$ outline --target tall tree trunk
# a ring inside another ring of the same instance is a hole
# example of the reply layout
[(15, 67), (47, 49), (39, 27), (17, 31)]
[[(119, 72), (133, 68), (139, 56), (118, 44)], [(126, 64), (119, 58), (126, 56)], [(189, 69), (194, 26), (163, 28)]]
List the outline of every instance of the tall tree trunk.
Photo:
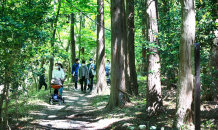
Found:
[(5, 69), (5, 74), (4, 83), (3, 92), (1, 96), (0, 109), (0, 119), (1, 117), (0, 122), (0, 128), (3, 129), (4, 129), (5, 125), (3, 121), (2, 120), (3, 117), (2, 116), (3, 106), (2, 108), (6, 94), (6, 89), (7, 85), (6, 87), (7, 83), (6, 75), (6, 71)]
[(67, 80), (69, 84), (70, 78), (74, 78), (71, 76), (71, 71), (72, 67), (71, 69), (72, 65), (70, 61), (70, 59), (68, 59), (68, 75)]
[(37, 79), (37, 78), (34, 72), (33, 66), (34, 66), (32, 62), (31, 64), (31, 70), (33, 79), (35, 83), (36, 91), (38, 90)]
[(6, 128), (9, 126), (8, 121), (8, 101), (9, 103), (8, 98), (9, 84), (10, 83), (6, 83), (6, 88), (5, 101), (5, 127), (6, 125), (5, 129)]
[[(211, 84), (214, 85), (210, 88), (214, 88), (212, 89), (216, 91), (212, 91), (213, 93), (213, 99), (214, 101), (218, 101), (218, 59), (217, 61), (218, 53), (218, 30), (215, 30), (214, 33), (216, 38), (213, 41), (212, 48), (211, 63), (210, 71), (212, 72), (212, 79), (213, 83)], [(212, 11), (213, 15), (212, 15), (214, 19), (212, 20), (216, 23), (218, 23), (218, 17), (217, 19), (218, 13), (218, 0), (212, 0), (212, 5), (214, 5), (212, 9)]]
[(155, 0), (147, 0), (147, 7), (146, 11), (147, 15), (146, 17), (147, 19), (146, 24), (147, 34), (147, 38), (149, 45), (150, 46), (153, 44), (157, 45), (148, 48), (148, 52), (149, 54), (147, 56), (148, 64), (148, 68), (147, 73), (148, 71), (147, 82), (147, 108), (148, 112), (151, 112), (151, 114), (155, 113), (162, 110), (163, 108), (163, 106), (161, 94), (161, 87), (160, 68), (160, 58), (158, 49), (159, 43), (157, 37), (158, 34), (157, 13), (156, 3)]
[(128, 95), (127, 97), (123, 92), (120, 91), (125, 91), (126, 93), (125, 68), (125, 52), (127, 39), (126, 38), (126, 24), (125, 9), (124, 0), (111, 0), (111, 48), (112, 55), (110, 56), (112, 57), (111, 64), (111, 87), (110, 98), (107, 107), (108, 111), (118, 106), (123, 106), (129, 99)]
[(49, 81), (48, 79), (49, 83), (48, 81), (48, 86), (50, 89), (50, 94), (51, 92), (51, 85), (52, 73), (54, 62), (54, 57), (52, 55), (49, 60), (50, 61), (49, 70)]
[(98, 13), (97, 17), (97, 21), (101, 26), (97, 25), (97, 65), (97, 77), (98, 75), (96, 87), (97, 89), (97, 93), (103, 92), (104, 91), (106, 87), (105, 70), (105, 31), (103, 27), (102, 26), (104, 26), (104, 0), (97, 0), (98, 10), (97, 8)]
[(181, 0), (181, 8), (182, 18), (181, 35), (179, 51), (180, 53), (179, 69), (178, 82), (177, 95), (176, 110), (176, 114), (174, 122), (174, 127), (180, 128), (184, 123), (189, 124), (193, 122), (193, 116), (192, 107), (191, 105), (193, 101), (193, 80), (192, 67), (191, 60), (193, 56), (191, 49), (191, 46), (194, 45), (195, 39), (195, 9), (194, 0)]
[(80, 59), (81, 51), (81, 33), (82, 19), (82, 13), (80, 13), (80, 22), (79, 35), (79, 57)]
[(6, 67), (4, 71), (3, 70), (2, 68), (2, 72), (3, 72), (5, 73), (2, 73), (2, 83), (4, 84), (3, 88), (2, 93), (0, 92), (1, 93), (0, 96), (0, 129), (3, 129), (3, 124), (2, 119), (3, 118), (2, 115), (3, 106), (2, 108), (3, 104), (5, 95), (6, 87), (6, 77), (5, 79), (6, 73)]
[[(5, 99), (5, 110), (4, 108), (5, 113), (4, 114), (5, 118), (3, 124), (3, 129), (6, 128), (7, 128), (8, 122), (8, 112), (7, 114), (8, 110), (8, 94), (9, 84), (10, 80), (9, 82), (10, 78), (10, 71), (9, 71), (11, 67), (12, 64), (7, 64), (5, 65), (5, 69), (4, 84), (4, 94), (3, 92), (4, 96), (3, 94), (4, 98), (3, 102)], [(12, 61), (11, 63), (13, 63), (13, 58)]]
[[(41, 60), (40, 69), (42, 69), (45, 62), (45, 59), (43, 57)], [(38, 84), (38, 89), (39, 91), (40, 84)]]
[[(124, 44), (124, 48), (125, 60), (125, 78), (127, 93), (131, 94), (132, 95), (131, 83), (130, 74), (130, 61), (129, 57), (130, 59), (129, 52), (130, 54), (129, 49), (129, 44), (127, 39), (127, 35), (128, 33), (126, 27), (128, 27), (127, 23), (127, 21), (128, 23), (127, 18), (130, 16), (128, 15), (125, 20), (126, 25), (125, 30), (126, 34), (127, 33), (124, 37), (126, 37), (126, 44)], [(128, 103), (130, 101), (129, 99)], [(127, 4), (126, 6), (128, 7)], [(131, 42), (130, 44), (132, 44)], [(132, 58), (131, 60), (133, 60)], [(134, 42), (133, 43), (134, 45)]]
[[(74, 15), (75, 14), (71, 13), (71, 29), (70, 33), (71, 39), (71, 47), (70, 45), (71, 51), (71, 60), (72, 66), (75, 61), (75, 45), (74, 32)], [(73, 78), (71, 78), (71, 84), (73, 82)]]
[[(62, 65), (63, 65), (63, 67), (66, 69), (66, 72), (65, 72), (66, 73), (65, 80), (69, 82), (69, 78), (72, 77), (71, 74), (69, 73), (69, 71), (72, 72), (69, 70), (69, 65), (71, 69), (71, 64), (68, 62), (68, 58), (64, 58), (64, 61)], [(71, 43), (69, 39), (67, 44), (66, 49), (65, 48), (66, 52), (68, 52), (70, 47), (70, 44)], [(70, 16), (70, 15), (69, 15)], [(70, 75), (69, 75), (70, 74)]]
[(214, 45), (212, 46), (211, 61), (210, 61), (211, 63), (210, 70), (212, 73), (212, 84), (211, 88), (214, 90), (211, 90), (213, 94), (212, 97), (213, 95), (213, 100), (216, 101), (218, 101), (218, 93), (217, 95), (218, 91), (218, 59), (217, 61), (218, 55), (218, 38), (215, 38), (214, 41)]
[(6, 87), (4, 83), (3, 93), (1, 94), (0, 105), (0, 129), (3, 129), (3, 126), (2, 117), (3, 119), (2, 114), (3, 106), (2, 108), (3, 104), (3, 103), (5, 95)]
[(141, 75), (144, 76), (146, 75), (147, 69), (146, 61), (147, 57), (146, 59), (147, 54), (146, 56), (147, 50), (145, 46), (144, 42), (146, 39), (146, 37), (145, 28), (146, 30), (145, 26), (145, 22), (144, 21), (146, 20), (143, 20), (144, 18), (142, 20), (142, 38), (143, 36), (142, 40), (143, 38), (142, 47), (142, 64)]
[(138, 95), (138, 90), (137, 77), (135, 63), (135, 54), (134, 37), (134, 33), (135, 35), (134, 30), (134, 0), (126, 0), (127, 10), (126, 8), (127, 18), (127, 28), (128, 26), (127, 35), (127, 40), (128, 46), (129, 58), (130, 76), (130, 80), (131, 90), (134, 95)]
[[(52, 25), (53, 33), (52, 39), (51, 42), (52, 53), (51, 51), (52, 56), (50, 58), (49, 75), (49, 81), (48, 85), (50, 88), (50, 94), (51, 92), (51, 85), (52, 73), (54, 62), (54, 50), (53, 52), (54, 46), (55, 38), (57, 23), (60, 11), (61, 5), (61, 0), (58, 0), (58, 4), (59, 3), (57, 12), (56, 16), (54, 20), (56, 20), (50, 25)], [(56, 0), (54, 0), (54, 12), (56, 9)]]

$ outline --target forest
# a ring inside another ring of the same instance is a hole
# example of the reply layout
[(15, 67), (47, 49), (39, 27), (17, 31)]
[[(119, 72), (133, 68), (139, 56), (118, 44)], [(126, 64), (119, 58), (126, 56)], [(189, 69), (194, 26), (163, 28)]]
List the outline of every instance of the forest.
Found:
[[(31, 129), (71, 129), (142, 130), (218, 130), (218, 0), (0, 0), (0, 126), (0, 130)], [(82, 92), (81, 79), (78, 83), (78, 91), (75, 86), (77, 81), (72, 69), (79, 57), (81, 63), (88, 64), (91, 58), (96, 66), (96, 73), (93, 80), (93, 90)], [(62, 103), (50, 103), (55, 93), (51, 83), (57, 63), (61, 63), (65, 74), (63, 86), (63, 94)], [(108, 81), (109, 76), (105, 74), (107, 61), (111, 63), (110, 76), (110, 81)], [(47, 87), (40, 85), (41, 76), (43, 76)]]

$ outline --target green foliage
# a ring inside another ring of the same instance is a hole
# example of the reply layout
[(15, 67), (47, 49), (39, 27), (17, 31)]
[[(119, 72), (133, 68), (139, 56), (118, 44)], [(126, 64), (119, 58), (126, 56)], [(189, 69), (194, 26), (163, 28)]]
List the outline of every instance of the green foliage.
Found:
[(204, 130), (209, 129), (211, 130), (214, 129), (214, 122), (212, 120), (208, 120), (208, 121), (205, 122), (207, 123), (202, 123), (203, 129), (206, 129)]
[[(27, 90), (29, 91), (23, 90), (20, 86), (19, 89), (15, 92), (11, 93), (10, 97), (9, 95), (10, 101), (8, 105), (8, 113), (7, 113), (9, 117), (10, 121), (16, 121), (17, 118), (17, 116), (20, 121), (23, 117), (29, 117), (30, 113), (33, 111), (42, 109), (45, 106), (41, 105), (39, 105), (46, 102), (47, 104), (50, 95), (49, 92), (49, 90), (45, 91), (42, 91), (42, 90), (39, 92), (35, 90)], [(5, 103), (3, 107), (4, 109), (5, 107)], [(28, 87), (29, 89), (32, 87)], [(3, 114), (5, 114), (4, 112), (3, 110)], [(16, 100), (17, 97), (17, 102)]]
[(218, 26), (216, 24), (215, 20), (218, 18), (216, 10), (217, 10), (218, 6), (213, 0), (212, 1), (207, 0), (202, 2), (196, 1), (196, 42), (201, 44), (201, 69), (202, 67), (201, 75), (202, 93), (201, 91), (202, 96), (203, 94), (204, 100), (212, 100), (213, 96), (211, 94), (213, 93), (209, 90), (214, 90), (216, 89), (214, 84), (216, 84), (215, 81), (217, 80), (213, 79), (212, 79), (211, 75), (217, 73), (217, 70), (212, 69), (210, 68), (211, 60), (212, 50), (211, 50), (214, 44), (213, 39), (214, 41), (215, 36), (214, 31), (217, 30), (218, 30)]
[(95, 96), (97, 97), (93, 98), (92, 103), (93, 106), (98, 107), (99, 106), (107, 103), (109, 99), (109, 95), (98, 95), (100, 96)]
[[(8, 113), (10, 116), (18, 113), (22, 117), (32, 110), (42, 107), (34, 104), (38, 100), (46, 102), (44, 98), (48, 91), (37, 92), (38, 76), (42, 74), (41, 67), (46, 67), (46, 79), (49, 68), (49, 60), (53, 51), (54, 53), (54, 62), (60, 62), (64, 64), (65, 73), (69, 72), (68, 65), (72, 65), (70, 58), (70, 27), (71, 25), (69, 15), (75, 13), (75, 27), (76, 57), (79, 57), (79, 51), (81, 58), (87, 61), (90, 57), (95, 59), (96, 51), (96, 43), (97, 39), (96, 32), (96, 24), (88, 18), (82, 14), (81, 41), (79, 44), (80, 30), (80, 17), (81, 13), (68, 2), (70, 2), (92, 19), (96, 21), (97, 9), (97, 0), (87, 0), (61, 1), (61, 7), (57, 26), (53, 27), (57, 10), (54, 10), (54, 4), (52, 0), (38, 0), (34, 1), (14, 0), (5, 0), (1, 2), (0, 11), (1, 9), (0, 18), (0, 85), (9, 83), (10, 100)], [(178, 0), (158, 1), (158, 5), (159, 17), (158, 22), (159, 32), (157, 36), (159, 40), (159, 46), (153, 43), (148, 43), (143, 33), (146, 22), (145, 20), (146, 14), (145, 0), (135, 1), (135, 59), (130, 59), (136, 61), (136, 65), (138, 69), (138, 75), (141, 68), (142, 61), (147, 64), (146, 60), (142, 58), (142, 48), (146, 49), (154, 47), (159, 49), (161, 60), (161, 70), (162, 84), (169, 85), (176, 84), (178, 80), (179, 62), (179, 48), (181, 29), (181, 6)], [(201, 71), (202, 95), (207, 95), (211, 94), (211, 90), (215, 89), (214, 85), (217, 84), (210, 75), (217, 75), (218, 71), (213, 68), (209, 68), (211, 53), (211, 49), (214, 44), (213, 39), (215, 38), (214, 31), (218, 29), (218, 23), (214, 21), (218, 18), (217, 11), (218, 6), (214, 0), (207, 0), (203, 1), (196, 1), (196, 42), (201, 43)], [(146, 104), (146, 84), (147, 76), (138, 76), (139, 82), (139, 91), (143, 99), (132, 98), (131, 100), (137, 103), (136, 112)], [(106, 60), (111, 58), (111, 32), (105, 29), (105, 46)], [(111, 29), (110, 2), (105, 1), (105, 27)], [(108, 102), (108, 95), (96, 97), (93, 101), (93, 106), (97, 107)], [(16, 105), (15, 94), (19, 98), (17, 105), (20, 106), (16, 111)], [(55, 27), (57, 30), (55, 39), (53, 39), (53, 30)], [(84, 56), (81, 53), (80, 47), (84, 47)], [(121, 112), (131, 113), (131, 110), (121, 110)], [(206, 122), (206, 125), (212, 128), (211, 122)], [(50, 46), (54, 41), (54, 47)]]

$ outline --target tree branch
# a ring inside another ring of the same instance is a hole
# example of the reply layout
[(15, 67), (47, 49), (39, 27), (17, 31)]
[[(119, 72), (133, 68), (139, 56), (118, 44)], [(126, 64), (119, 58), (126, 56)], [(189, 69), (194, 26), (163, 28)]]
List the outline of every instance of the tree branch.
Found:
[(131, 97), (134, 97), (132, 95), (120, 89), (116, 86), (117, 89), (123, 93)]

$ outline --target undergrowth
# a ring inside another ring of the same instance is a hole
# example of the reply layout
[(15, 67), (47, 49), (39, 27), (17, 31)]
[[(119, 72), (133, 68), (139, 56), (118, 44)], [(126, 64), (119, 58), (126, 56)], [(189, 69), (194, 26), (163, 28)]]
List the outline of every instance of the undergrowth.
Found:
[[(41, 103), (48, 102), (49, 98), (48, 98), (50, 95), (50, 91), (48, 90), (44, 90), (38, 91), (35, 90), (27, 92), (25, 91), (19, 91), (23, 93), (20, 94), (14, 93), (11, 92), (9, 96), (8, 105), (8, 113), (7, 111), (8, 119), (9, 123), (16, 123), (24, 120), (28, 118), (29, 118), (29, 113), (32, 111), (37, 111), (42, 109), (46, 106), (41, 105), (43, 104)], [(3, 117), (5, 117), (5, 112), (6, 111), (2, 111)], [(5, 109), (5, 102), (3, 105), (3, 110)]]

